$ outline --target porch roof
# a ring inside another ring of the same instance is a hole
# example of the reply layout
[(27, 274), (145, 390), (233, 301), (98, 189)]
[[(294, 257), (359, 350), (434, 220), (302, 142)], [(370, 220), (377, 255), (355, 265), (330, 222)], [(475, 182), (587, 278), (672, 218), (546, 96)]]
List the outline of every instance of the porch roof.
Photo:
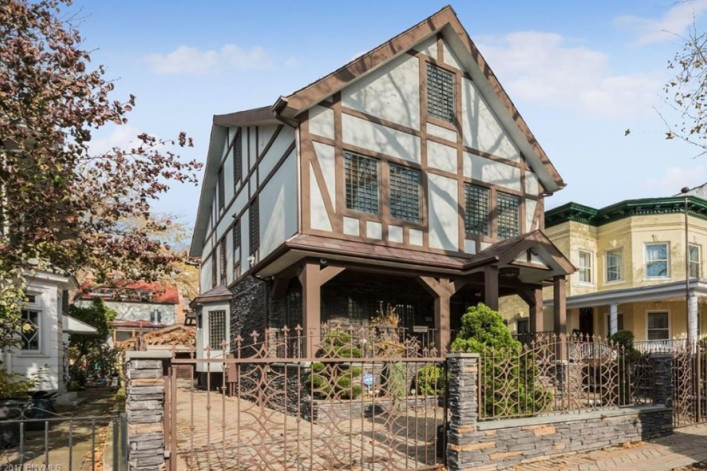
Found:
[[(566, 298), (566, 305), (567, 309), (573, 309), (606, 305), (661, 300), (673, 298), (684, 298), (687, 290), (692, 294), (700, 296), (707, 296), (707, 281), (699, 279), (690, 280), (687, 288), (685, 280), (675, 282), (655, 284), (655, 285), (613, 290), (607, 290), (599, 292), (573, 296)], [(544, 301), (544, 306), (553, 306), (553, 300), (549, 299)]]

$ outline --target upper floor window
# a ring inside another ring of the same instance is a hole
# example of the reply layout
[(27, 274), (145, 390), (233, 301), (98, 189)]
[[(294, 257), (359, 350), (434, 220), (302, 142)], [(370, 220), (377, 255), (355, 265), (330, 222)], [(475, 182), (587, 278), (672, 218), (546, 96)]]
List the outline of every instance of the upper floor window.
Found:
[(249, 207), (250, 248), (250, 253), (252, 254), (258, 250), (259, 246), (259, 211), (258, 198), (256, 197), (251, 203)]
[(209, 345), (212, 349), (219, 350), (223, 349), (222, 344), (226, 339), (226, 310), (209, 311)]
[(223, 209), (225, 205), (225, 186), (223, 167), (220, 168), (218, 175), (218, 206), (219, 210)]
[(412, 222), (420, 222), (420, 171), (391, 163), (389, 166), (389, 196), (390, 214), (394, 218)]
[(668, 243), (652, 243), (645, 245), (645, 273), (647, 278), (668, 277), (669, 275), (669, 256)]
[(23, 309), (21, 312), (21, 320), (22, 322), (20, 335), (21, 337), (21, 349), (25, 351), (40, 351), (40, 326), (41, 310), (37, 309)]
[(241, 129), (239, 128), (236, 132), (233, 143), (233, 152), (234, 160), (233, 158), (234, 172), (234, 183), (237, 183), (242, 177), (242, 137)]
[(429, 115), (449, 122), (455, 122), (455, 102), (454, 91), (455, 85), (454, 74), (432, 64), (427, 62), (427, 109)]
[(379, 164), (378, 160), (346, 152), (345, 157), (346, 207), (348, 209), (375, 214), (379, 214)]
[(466, 183), (464, 184), (465, 196), (465, 232), (487, 236), (489, 235), (489, 200), (490, 189)]
[(226, 239), (223, 237), (219, 243), (219, 270), (220, 284), (225, 285), (227, 280), (226, 281), (227, 275), (227, 266), (226, 243)]
[(689, 273), (689, 278), (700, 278), (700, 246), (691, 244), (688, 247)]
[(514, 237), (520, 234), (520, 197), (500, 192), (497, 192), (497, 213), (498, 239), (505, 239)]
[(578, 267), (579, 277), (579, 281), (585, 283), (592, 283), (592, 253), (584, 251), (579, 251), (579, 260)]
[(241, 222), (239, 218), (235, 223), (233, 227), (233, 251), (234, 269), (234, 279), (240, 275), (240, 269), (239, 271), (241, 256)]
[(606, 281), (609, 282), (619, 281), (623, 279), (622, 267), (623, 265), (622, 256), (622, 252), (619, 248), (615, 250), (607, 251), (606, 254)]

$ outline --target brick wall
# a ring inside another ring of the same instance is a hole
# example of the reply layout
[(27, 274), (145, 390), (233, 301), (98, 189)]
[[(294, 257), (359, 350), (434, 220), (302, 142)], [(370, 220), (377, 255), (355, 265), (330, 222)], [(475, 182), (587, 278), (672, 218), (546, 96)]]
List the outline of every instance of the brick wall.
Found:
[(672, 432), (672, 410), (663, 404), (562, 415), (482, 422), (477, 422), (478, 406), (477, 382), (479, 362), (478, 354), (448, 354), (450, 420), (448, 434), (447, 460), (449, 471), (472, 469), (499, 469), (553, 455), (604, 448), (608, 446), (658, 437)]

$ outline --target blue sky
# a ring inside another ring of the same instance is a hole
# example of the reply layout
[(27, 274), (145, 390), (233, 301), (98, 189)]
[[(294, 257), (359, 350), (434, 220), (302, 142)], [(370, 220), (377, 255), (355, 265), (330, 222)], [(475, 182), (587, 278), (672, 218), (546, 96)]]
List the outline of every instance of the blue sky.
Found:
[[(671, 110), (664, 104), (662, 86), (671, 77), (665, 66), (682, 44), (680, 39), (694, 23), (703, 29), (707, 15), (707, 0), (686, 1), (654, 0), (598, 2), (579, 1), (462, 1), (451, 5), (568, 186), (545, 201), (547, 209), (571, 201), (599, 208), (624, 199), (672, 195), (684, 187), (707, 183), (707, 157), (695, 158), (698, 150), (676, 140), (665, 141), (665, 127), (656, 109), (669, 116)], [(105, 129), (96, 135), (95, 149), (128, 142), (139, 131), (172, 138), (183, 129), (195, 139), (196, 147), (183, 155), (204, 161), (213, 115), (267, 105), (326, 74), (439, 10), (446, 3), (434, 1), (228, 1), (182, 1), (78, 0), (67, 13), (82, 31), (86, 48), (93, 51), (93, 63), (106, 65), (108, 77), (116, 80), (116, 100), (135, 94), (138, 101), (127, 126)], [(177, 185), (155, 205), (157, 210), (181, 216), (184, 222), (193, 223), (198, 202), (199, 188)]]

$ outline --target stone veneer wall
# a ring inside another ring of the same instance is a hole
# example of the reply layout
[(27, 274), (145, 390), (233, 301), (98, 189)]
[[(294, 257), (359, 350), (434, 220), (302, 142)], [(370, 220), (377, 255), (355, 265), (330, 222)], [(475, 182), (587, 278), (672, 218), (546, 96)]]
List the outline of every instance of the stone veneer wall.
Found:
[[(449, 471), (473, 469), (499, 469), (553, 455), (598, 449), (608, 446), (663, 436), (672, 432), (672, 410), (664, 404), (580, 413), (509, 420), (478, 422), (478, 396), (477, 385), (479, 358), (476, 354), (448, 353), (449, 383), (449, 401), (450, 419), (447, 437), (447, 463)], [(663, 384), (661, 376), (669, 372), (658, 358), (656, 364), (659, 374), (655, 385)], [(665, 393), (657, 392), (656, 397), (666, 397)]]
[(169, 352), (127, 352), (127, 369), (126, 408), (128, 423), (128, 470), (133, 471), (149, 471), (163, 469), (165, 462), (164, 415), (165, 397), (163, 373), (163, 357)]
[(251, 276), (246, 276), (231, 288), (233, 295), (231, 303), (231, 314), (230, 318), (231, 324), (231, 336), (232, 338), (240, 334), (243, 338), (246, 345), (252, 341), (251, 333), (255, 331), (262, 335), (266, 327), (266, 317), (265, 319), (267, 296), (266, 283)]

